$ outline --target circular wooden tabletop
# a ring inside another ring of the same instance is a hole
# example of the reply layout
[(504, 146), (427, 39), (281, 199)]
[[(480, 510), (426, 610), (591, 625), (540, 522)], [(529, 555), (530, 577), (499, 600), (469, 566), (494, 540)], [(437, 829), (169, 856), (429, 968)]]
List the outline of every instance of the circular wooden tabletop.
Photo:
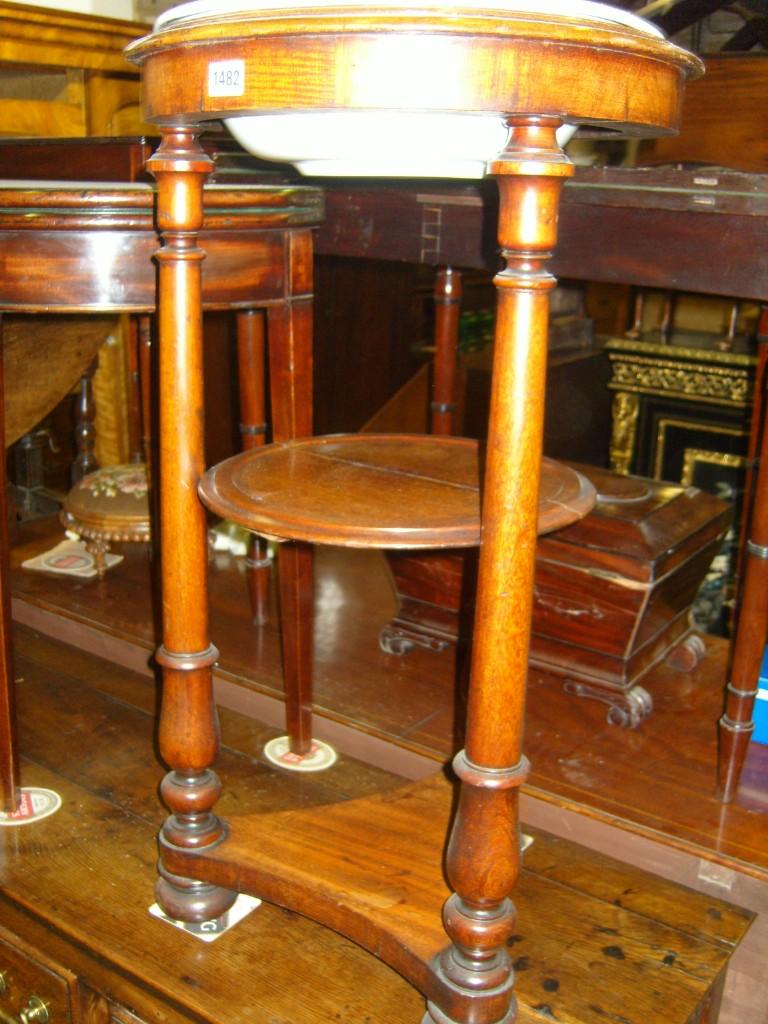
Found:
[(638, 20), (623, 24), (605, 16), (606, 5), (580, 2), (573, 17), (569, 5), (463, 2), (413, 4), (406, 0), (364, 3), (327, 0), (290, 6), (270, 3), (234, 4), (223, 15), (221, 5), (195, 6), (126, 49), (127, 58), (142, 66), (144, 117), (152, 124), (182, 124), (253, 113), (351, 110), (492, 113), (501, 116), (550, 116), (570, 123), (615, 128), (634, 135), (661, 134), (677, 129), (684, 79), (702, 73), (702, 63)]
[[(200, 484), (201, 499), (212, 511), (257, 533), (282, 539), (356, 547), (399, 548), (436, 548), (474, 546), (480, 543), (479, 445), (474, 441), (460, 438), (419, 435), (377, 435), (355, 434), (318, 437), (266, 446), (233, 457), (208, 470)], [(593, 486), (573, 469), (544, 458), (539, 499), (539, 532), (546, 532), (568, 525), (588, 512), (596, 500)]]

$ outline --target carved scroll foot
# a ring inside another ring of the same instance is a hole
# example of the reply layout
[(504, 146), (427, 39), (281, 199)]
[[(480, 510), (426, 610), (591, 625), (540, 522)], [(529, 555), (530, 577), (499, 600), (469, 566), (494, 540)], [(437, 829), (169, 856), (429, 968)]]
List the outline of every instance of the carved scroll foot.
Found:
[(425, 633), (392, 625), (388, 625), (382, 629), (379, 635), (379, 646), (385, 653), (397, 655), (404, 655), (418, 647), (433, 652), (440, 652), (446, 649), (449, 645), (448, 641), (443, 640)]
[(629, 728), (636, 728), (653, 710), (653, 702), (650, 693), (638, 684), (625, 692), (611, 691), (604, 688), (573, 680), (567, 679), (563, 685), (565, 691), (570, 694), (600, 701), (610, 706), (606, 717), (609, 724)]
[(695, 633), (691, 633), (672, 648), (667, 655), (665, 661), (668, 666), (676, 671), (691, 672), (706, 658), (707, 650), (703, 638)]

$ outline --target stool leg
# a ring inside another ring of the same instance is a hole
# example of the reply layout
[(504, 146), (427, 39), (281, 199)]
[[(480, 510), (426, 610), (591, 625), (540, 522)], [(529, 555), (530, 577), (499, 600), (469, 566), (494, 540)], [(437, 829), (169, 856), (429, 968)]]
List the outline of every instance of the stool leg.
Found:
[[(12, 626), (11, 615), (10, 589), (9, 540), (6, 469), (4, 459), (0, 471), (0, 811), (11, 812), (17, 809), (19, 800), (19, 773), (15, 710), (14, 678), (11, 633)], [(2, 354), (2, 318), (0, 315), (0, 435), (3, 439), (4, 451), (4, 400)]]
[[(500, 189), (499, 240), (506, 266), (495, 278), (498, 304), (482, 517), (482, 536), (468, 705), (466, 747), (453, 762), (461, 783), (458, 808), (447, 851), (447, 874), (454, 893), (444, 907), (445, 928), (453, 943), (443, 952), (435, 968), (448, 985), (478, 1001), (472, 1024), (496, 1024), (514, 1021), (513, 970), (505, 947), (516, 920), (510, 896), (519, 874), (518, 790), (527, 773), (527, 762), (521, 752), (537, 529), (538, 487), (543, 431), (543, 407), (547, 346), (548, 294), (555, 282), (544, 266), (556, 239), (557, 207), (562, 184), (573, 169), (555, 141), (556, 124), (549, 119), (529, 119), (513, 124), (508, 148), (491, 167)], [(447, 1024), (446, 1012), (430, 1004), (424, 1023)]]
[[(266, 437), (265, 386), (265, 346), (264, 315), (262, 311), (248, 310), (236, 313), (236, 325), (238, 356), (238, 374), (240, 398), (240, 419), (241, 447), (245, 450), (264, 445)], [(262, 625), (268, 621), (268, 609), (270, 570), (270, 563), (266, 541), (257, 535), (252, 535), (246, 560), (252, 615), (255, 624)]]
[(437, 271), (434, 290), (435, 314), (435, 354), (433, 364), (433, 383), (431, 407), (431, 433), (438, 435), (450, 435), (456, 432), (456, 397), (455, 393), (456, 383), (458, 329), (462, 291), (462, 276), (460, 271), (448, 267)]
[(210, 766), (218, 752), (218, 725), (212, 690), (212, 667), (219, 653), (209, 642), (206, 515), (197, 495), (197, 485), (204, 468), (201, 293), (203, 252), (196, 245), (203, 217), (203, 184), (213, 165), (198, 144), (196, 131), (186, 127), (164, 129), (161, 145), (146, 166), (158, 181), (157, 220), (164, 244), (157, 254), (159, 269), (159, 384), (160, 554), (164, 641), (156, 656), (163, 670), (163, 692), (159, 733), (160, 753), (170, 768), (160, 790), (171, 812), (160, 833), (161, 875), (157, 890), (158, 901), (169, 917), (197, 922), (221, 916), (233, 903), (237, 894), (211, 885), (175, 876), (163, 867), (164, 848), (199, 849), (215, 844), (223, 837), (223, 826), (212, 810), (221, 788)]

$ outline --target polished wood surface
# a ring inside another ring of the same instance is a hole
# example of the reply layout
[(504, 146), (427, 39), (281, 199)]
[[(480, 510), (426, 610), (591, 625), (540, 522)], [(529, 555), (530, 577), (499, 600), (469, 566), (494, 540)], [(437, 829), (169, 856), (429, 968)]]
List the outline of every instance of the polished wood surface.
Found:
[[(221, 518), (233, 520), (253, 531), (280, 538), (357, 547), (412, 548), (476, 546), (480, 541), (479, 448), (476, 442), (458, 438), (440, 438), (401, 434), (391, 435), (354, 434), (329, 436), (271, 446), (230, 458), (205, 473), (199, 490), (204, 503)], [(595, 490), (582, 474), (551, 460), (543, 460), (538, 509), (539, 533), (562, 528), (587, 513), (594, 503)]]
[(728, 167), (747, 172), (768, 172), (768, 119), (762, 99), (768, 86), (768, 68), (757, 54), (730, 53), (720, 55), (714, 54), (705, 58), (705, 75), (687, 90), (683, 104), (681, 134), (673, 139), (656, 140), (643, 148), (641, 160), (650, 163), (668, 163), (681, 162), (709, 164), (718, 167)]
[[(214, 813), (219, 784), (210, 769), (217, 743), (212, 700), (212, 667), (218, 654), (209, 641), (200, 510), (193, 507), (193, 492), (202, 463), (198, 382), (190, 380), (199, 363), (201, 268), (195, 244), (202, 221), (202, 182), (208, 169), (196, 139), (202, 122), (237, 112), (338, 109), (505, 112), (510, 130), (508, 145), (490, 167), (501, 191), (497, 234), (504, 269), (495, 277), (498, 311), (484, 490), (476, 614), (467, 705), (466, 746), (453, 761), (461, 788), (444, 860), (450, 893), (442, 912), (447, 941), (437, 958), (413, 971), (402, 920), (392, 914), (381, 954), (427, 994), (426, 1022), (510, 1023), (515, 1019), (514, 972), (506, 947), (517, 920), (510, 896), (519, 875), (518, 794), (529, 768), (521, 747), (538, 509), (549, 292), (555, 284), (546, 267), (556, 240), (557, 209), (563, 183), (573, 170), (556, 141), (556, 128), (568, 118), (649, 134), (675, 130), (684, 78), (701, 70), (699, 61), (660, 39), (595, 21), (584, 26), (566, 18), (510, 16), (501, 20), (493, 11), (328, 10), (287, 15), (280, 11), (198, 19), (152, 34), (127, 51), (142, 66), (145, 117), (164, 126), (163, 143), (150, 164), (160, 183), (161, 254), (161, 348), (173, 353), (160, 382), (164, 432), (182, 442), (161, 472), (161, 515), (177, 528), (163, 532), (164, 561), (174, 565), (163, 573), (164, 640), (158, 658), (166, 671), (160, 742), (170, 769), (161, 789), (172, 814), (163, 827), (160, 901), (175, 916), (197, 921), (225, 907), (234, 895), (228, 884), (253, 885), (253, 874), (206, 875), (214, 846), (225, 845), (226, 828)], [(210, 64), (236, 54), (243, 63), (242, 92), (236, 97), (211, 96), (206, 86)], [(349, 929), (349, 920), (315, 876), (312, 912), (336, 929)], [(397, 851), (403, 866), (411, 862), (408, 848)], [(180, 406), (187, 383), (193, 402)], [(309, 572), (294, 577), (309, 589)], [(192, 543), (180, 543), (185, 522)], [(311, 668), (306, 644), (302, 672)]]
[(0, 108), (0, 121), (3, 135), (50, 136), (119, 135), (144, 130), (139, 107), (139, 77), (122, 54), (125, 46), (142, 34), (145, 27), (142, 23), (48, 9), (38, 6), (2, 2), (0, 6), (0, 76), (5, 82)]
[[(158, 243), (155, 215), (155, 189), (140, 183), (120, 186), (59, 183), (47, 188), (39, 184), (2, 182), (0, 186), (0, 224), (4, 258), (0, 292), (0, 305), (7, 311), (31, 312), (122, 311), (147, 312), (155, 309), (157, 280), (153, 256)], [(296, 259), (284, 245), (284, 231), (308, 232), (322, 215), (322, 198), (319, 190), (300, 186), (242, 186), (232, 188), (213, 186), (206, 192), (203, 238), (207, 259), (203, 302), (207, 309), (228, 309), (278, 303), (289, 293), (296, 302), (308, 301), (307, 279), (297, 280)]]
[[(153, 876), (152, 836), (163, 814), (152, 784), (160, 765), (152, 751), (155, 693), (145, 678), (21, 628), (17, 639), (21, 736), (26, 784), (52, 788), (64, 798), (61, 811), (31, 829), (2, 830), (0, 957), (14, 984), (0, 999), (1, 1008), (17, 1012), (19, 977), (46, 987), (39, 993), (52, 1001), (54, 1017), (89, 1024), (165, 1020), (172, 1024), (269, 1021), (320, 1024), (341, 1014), (349, 1024), (382, 1021), (404, 1024), (418, 1016), (421, 1001), (412, 986), (363, 950), (303, 917), (267, 903), (209, 945), (148, 915)], [(513, 947), (519, 981), (519, 1022), (533, 1024), (549, 1012), (574, 1024), (593, 1024), (597, 1007), (606, 1014), (634, 1014), (650, 1022), (688, 1024), (707, 1004), (713, 1021), (725, 966), (750, 923), (751, 914), (714, 897), (704, 896), (533, 828), (534, 844), (526, 851), (518, 898), (530, 925), (516, 934)], [(319, 816), (353, 812), (358, 799), (398, 803), (398, 777), (342, 756), (332, 772), (308, 778), (274, 770), (253, 757), (272, 731), (238, 714), (222, 710), (222, 807), (269, 820), (289, 815), (299, 802)], [(399, 877), (384, 895), (396, 900), (403, 886)], [(323, 857), (323, 843), (316, 843), (308, 856)], [(134, 898), (114, 898), (128, 887)]]
[[(564, 190), (560, 213), (559, 243), (551, 264), (558, 277), (609, 282), (768, 300), (768, 255), (761, 244), (768, 207), (768, 177), (723, 169), (578, 167)], [(326, 217), (317, 235), (316, 249), (320, 255), (354, 256), (495, 270), (498, 263), (492, 236), (497, 207), (496, 192), (485, 183), (425, 182), (423, 188), (399, 182), (373, 183), (330, 180), (326, 188)]]
[[(400, 35), (404, 26), (403, 11), (373, 10), (354, 20), (341, 11), (302, 12), (300, 19), (269, 10), (260, 15), (250, 12), (219, 22), (210, 17), (150, 35), (127, 47), (127, 58), (141, 65), (144, 88), (144, 115), (150, 123), (194, 123), (234, 112), (291, 109), (382, 109), (412, 106), (418, 94), (420, 110), (460, 110), (497, 112), (509, 107), (511, 96), (516, 99), (515, 113), (562, 117), (564, 102), (573, 121), (610, 126), (617, 124), (632, 134), (651, 135), (675, 131), (678, 124), (678, 102), (684, 78), (701, 74), (701, 61), (664, 40), (596, 21), (583, 28), (568, 19), (517, 16), (516, 11), (501, 19), (491, 10), (460, 8), (443, 12), (409, 13), (408, 25), (419, 32), (420, 60), (403, 61)], [(243, 94), (232, 97), (210, 96), (206, 87), (209, 62), (229, 58), (235, 46), (245, 60)], [(610, 90), (595, 91), (592, 72), (597, 62), (616, 85)], [(529, 69), (541, 62), (542, 45), (558, 57), (547, 64), (547, 74), (531, 75)], [(275, 69), (294, 68), (301, 62), (302, 75), (275, 73)], [(426, 89), (423, 68), (428, 66), (434, 85)], [(185, 75), (179, 75), (179, 52), (183, 46)], [(335, 44), (339, 33), (346, 39), (343, 51)], [(350, 77), (349, 68), (363, 69), (356, 78)], [(390, 72), (394, 65), (402, 70), (395, 80)]]

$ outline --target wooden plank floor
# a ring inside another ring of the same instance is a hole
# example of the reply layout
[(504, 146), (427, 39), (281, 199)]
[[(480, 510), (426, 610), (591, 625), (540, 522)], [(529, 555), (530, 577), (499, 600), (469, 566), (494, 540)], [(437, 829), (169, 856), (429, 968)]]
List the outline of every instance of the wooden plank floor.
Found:
[[(64, 798), (63, 810), (33, 827), (0, 830), (0, 916), (3, 928), (69, 968), (86, 983), (149, 1021), (249, 1024), (414, 1024), (422, 1015), (422, 998), (394, 973), (344, 939), (296, 915), (265, 905), (210, 946), (152, 919), (147, 912), (154, 874), (155, 834), (163, 814), (155, 789), (162, 767), (151, 751), (155, 725), (153, 689), (138, 674), (20, 626), (16, 628), (16, 669), (24, 784), (51, 787)], [(563, 840), (536, 832), (519, 888), (520, 926), (512, 941), (521, 1003), (520, 1024), (557, 1020), (570, 1024), (609, 1020), (640, 1024), (693, 1024), (692, 1012), (713, 980), (717, 991), (727, 959), (748, 926), (751, 915), (714, 898), (704, 897)], [(238, 713), (222, 711), (221, 813), (270, 811), (295, 806), (312, 807), (389, 788), (401, 781), (391, 774), (343, 756), (332, 772), (309, 777), (273, 770), (252, 755), (272, 732)]]

